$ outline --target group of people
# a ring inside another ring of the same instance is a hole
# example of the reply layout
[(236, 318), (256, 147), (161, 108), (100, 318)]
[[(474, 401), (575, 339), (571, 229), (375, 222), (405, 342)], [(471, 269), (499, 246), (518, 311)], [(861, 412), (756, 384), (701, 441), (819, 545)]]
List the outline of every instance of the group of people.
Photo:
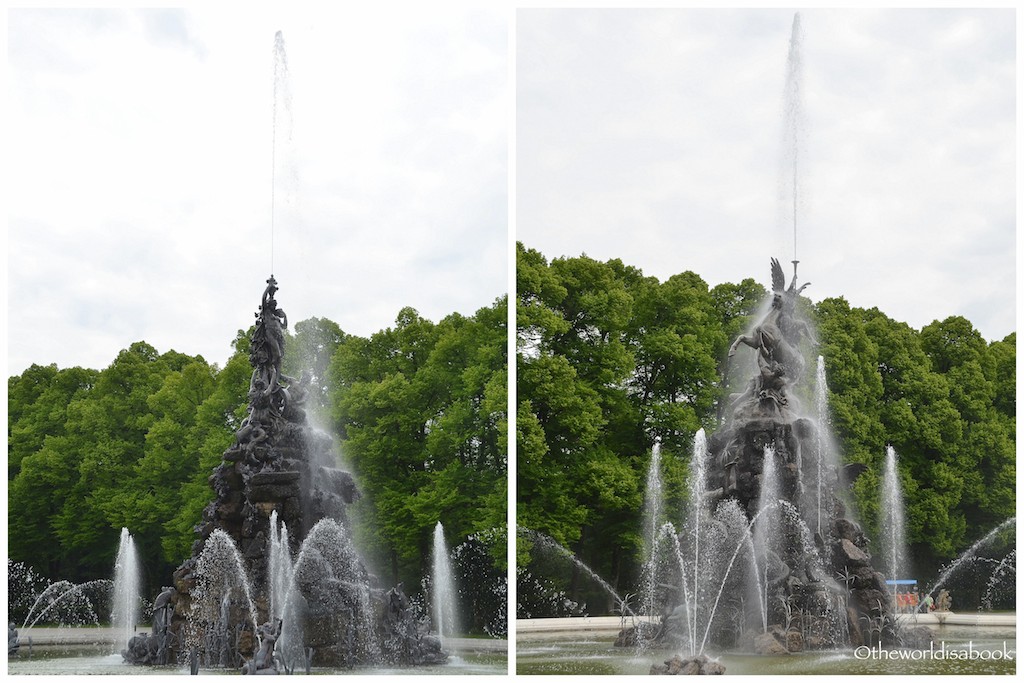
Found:
[(934, 611), (949, 611), (952, 601), (947, 590), (942, 588), (935, 597), (930, 593), (924, 593), (911, 591), (907, 592), (896, 592), (893, 597), (897, 612), (921, 612), (926, 613)]
[(938, 592), (937, 597), (933, 597), (930, 593), (923, 594), (918, 592), (897, 592), (894, 596), (895, 606), (898, 612), (916, 611), (926, 613), (934, 611), (949, 611), (952, 602), (947, 590), (943, 589)]

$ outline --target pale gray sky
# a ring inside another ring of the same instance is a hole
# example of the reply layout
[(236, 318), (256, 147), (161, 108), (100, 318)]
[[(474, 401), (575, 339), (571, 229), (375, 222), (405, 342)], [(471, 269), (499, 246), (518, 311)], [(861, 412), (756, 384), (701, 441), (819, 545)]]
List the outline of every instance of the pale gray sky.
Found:
[[(691, 269), (712, 285), (752, 277), (770, 287), (769, 256), (788, 262), (793, 258), (793, 224), (782, 209), (792, 199), (780, 192), (783, 92), (793, 10), (572, 10), (524, 9), (517, 12), (517, 238), (549, 258), (585, 254), (600, 260), (617, 258), (661, 279)], [(805, 133), (797, 243), (801, 280), (813, 283), (804, 293), (813, 300), (842, 295), (855, 306), (874, 307), (916, 328), (951, 315), (964, 315), (991, 341), (1015, 330), (1015, 15), (1013, 10), (801, 10)]]
[(507, 76), (507, 12), (404, 6), (401, 12), (364, 6), (330, 11), (320, 2), (315, 12), (254, 6), (204, 10), (10, 10), (8, 17), (8, 231), (8, 374), (17, 374), (32, 363), (103, 368), (137, 339), (223, 364), (236, 330), (250, 325), (271, 266), (270, 227), (275, 32), (282, 29), (288, 55), (293, 127), (292, 141), (279, 140), (273, 268), (280, 285), (279, 301), (293, 323), (312, 316), (329, 317), (347, 332), (366, 335), (392, 325), (400, 308), (410, 305), (434, 322), (454, 311), (470, 314), (507, 292), (507, 188), (510, 91)]

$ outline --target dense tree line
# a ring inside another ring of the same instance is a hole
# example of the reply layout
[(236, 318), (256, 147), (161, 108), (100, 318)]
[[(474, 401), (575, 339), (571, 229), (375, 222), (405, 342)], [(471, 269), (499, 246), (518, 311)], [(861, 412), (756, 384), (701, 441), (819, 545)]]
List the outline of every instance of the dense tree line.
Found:
[[(145, 342), (134, 343), (103, 370), (34, 365), (8, 381), (8, 557), (50, 577), (80, 581), (111, 576), (120, 529), (127, 526), (137, 541), (150, 593), (155, 593), (189, 552), (203, 508), (214, 495), (207, 480), (245, 416), (251, 368), (248, 361), (249, 333), (240, 330), (233, 344), (234, 352), (223, 368), (171, 350), (162, 354)], [(353, 467), (364, 495), (353, 515), (374, 563), (389, 582), (403, 580), (413, 593), (429, 564), (429, 544), (436, 522), (441, 521), (453, 546), (472, 533), (506, 527), (507, 419), (506, 298), (470, 317), (453, 314), (435, 325), (408, 308), (401, 311), (395, 326), (366, 338), (345, 334), (333, 321), (315, 318), (298, 323), (288, 336), (283, 371), (295, 377), (307, 372), (315, 389), (309, 411), (322, 427), (337, 434), (343, 463)], [(499, 564), (493, 571), (504, 576), (505, 545), (495, 542), (489, 550)]]
[[(654, 438), (661, 438), (669, 508), (680, 510), (693, 436), (701, 426), (710, 434), (718, 426), (719, 406), (729, 391), (724, 384), (728, 344), (750, 324), (767, 292), (752, 279), (710, 287), (697, 275), (687, 271), (661, 282), (618, 260), (599, 262), (585, 256), (550, 260), (520, 244), (517, 250), (517, 439), (518, 525), (551, 536), (624, 594), (637, 587), (644, 480)], [(839, 297), (814, 304), (802, 299), (801, 307), (818, 329), (819, 352), (826, 360), (832, 425), (845, 461), (868, 465), (853, 487), (853, 500), (869, 536), (877, 537), (878, 491), (887, 443), (899, 452), (911, 547), (920, 579), (931, 578), (940, 562), (949, 559), (997, 523), (1015, 513), (1015, 334), (988, 344), (966, 319), (955, 316), (917, 331), (874, 310), (855, 309)], [(597, 611), (613, 607), (598, 591), (583, 592), (578, 571), (564, 572), (567, 595)], [(522, 566), (551, 565), (523, 534), (517, 547)]]

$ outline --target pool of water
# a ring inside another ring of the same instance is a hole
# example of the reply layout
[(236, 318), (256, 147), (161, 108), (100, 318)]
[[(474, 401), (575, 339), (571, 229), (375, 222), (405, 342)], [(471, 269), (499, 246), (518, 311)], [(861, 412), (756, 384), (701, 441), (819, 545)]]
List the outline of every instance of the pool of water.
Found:
[[(116, 675), (189, 674), (188, 666), (133, 666), (124, 663), (119, 654), (109, 654), (110, 646), (80, 645), (66, 646), (35, 646), (30, 657), (24, 645), (18, 657), (9, 658), (7, 672), (11, 675), (77, 675), (81, 674)], [(446, 664), (434, 666), (406, 667), (354, 668), (345, 670), (313, 668), (311, 674), (406, 675), (477, 675), (481, 674), (502, 675), (507, 673), (507, 655), (503, 652), (466, 652), (452, 655)], [(232, 674), (238, 671), (219, 669), (201, 669), (200, 674)]]
[[(781, 656), (761, 656), (732, 653), (710, 654), (725, 665), (727, 674), (772, 675), (815, 674), (820, 675), (849, 674), (965, 674), (969, 675), (1014, 674), (1016, 670), (1016, 637), (1014, 628), (934, 626), (935, 640), (932, 651), (895, 651), (861, 650), (805, 652)], [(516, 672), (520, 674), (603, 674), (607, 675), (648, 674), (651, 666), (668, 660), (676, 653), (672, 650), (651, 650), (638, 655), (635, 650), (613, 647), (614, 636), (592, 636), (545, 638), (525, 635), (516, 640)]]

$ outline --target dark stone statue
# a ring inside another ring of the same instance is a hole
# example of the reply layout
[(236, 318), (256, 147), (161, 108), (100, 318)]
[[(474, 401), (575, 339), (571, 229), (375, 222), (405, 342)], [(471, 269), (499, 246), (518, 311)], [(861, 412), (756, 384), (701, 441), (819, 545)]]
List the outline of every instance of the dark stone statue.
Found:
[[(304, 407), (313, 379), (305, 372), (298, 380), (281, 373), (287, 317), (276, 301), (277, 280), (271, 275), (262, 294), (250, 348), (251, 375), (246, 416), (234, 434), (236, 438), (208, 479), (216, 497), (203, 511), (191, 555), (174, 571), (174, 588), (162, 591), (154, 606), (153, 633), (134, 637), (124, 655), (128, 662), (143, 664), (182, 662), (191, 657), (192, 666), (236, 669), (244, 662), (243, 673), (277, 674), (279, 659), (296, 656), (292, 650), (274, 653), (284, 629), (289, 640), (294, 636), (287, 625), (269, 615), (269, 543), (272, 514), (289, 529), (289, 549), (293, 557), (308, 533), (322, 518), (346, 523), (346, 507), (361, 496), (350, 473), (328, 465), (335, 460), (333, 439), (309, 425)], [(349, 667), (370, 662), (373, 656), (395, 665), (446, 661), (439, 642), (426, 633), (400, 586), (386, 594), (360, 563), (352, 578), (369, 585), (368, 605), (337, 605), (347, 592), (341, 580), (325, 578), (315, 586), (301, 586), (301, 643), (291, 642), (305, 654), (307, 666), (316, 665)], [(252, 585), (259, 628), (247, 608), (226, 599), (216, 614), (195, 615), (193, 597), (198, 580), (196, 573), (205, 543), (216, 529), (227, 533), (243, 558), (245, 573)], [(368, 647), (366, 641), (380, 632), (387, 634), (379, 647)], [(375, 624), (367, 629), (367, 617)]]
[(8, 652), (9, 656), (13, 655), (17, 656), (20, 645), (19, 635), (14, 622), (9, 622), (8, 633)]
[(174, 606), (172, 602), (175, 596), (175, 590), (171, 587), (164, 587), (154, 602), (151, 632), (135, 635), (129, 641), (122, 655), (128, 663), (160, 665), (171, 663), (173, 659), (172, 654), (175, 641), (175, 635), (170, 629)]
[(746, 392), (732, 397), (732, 415), (738, 418), (783, 416), (789, 418), (795, 414), (787, 388), (803, 376), (805, 364), (799, 346), (801, 339), (806, 336), (813, 343), (817, 343), (807, 323), (795, 316), (796, 299), (809, 283), (796, 288), (796, 274), (787, 289), (781, 264), (774, 257), (771, 262), (772, 266), (773, 297), (770, 311), (749, 336), (743, 335), (736, 339), (730, 347), (729, 356), (733, 357), (741, 344), (757, 350), (758, 374), (751, 380)]

